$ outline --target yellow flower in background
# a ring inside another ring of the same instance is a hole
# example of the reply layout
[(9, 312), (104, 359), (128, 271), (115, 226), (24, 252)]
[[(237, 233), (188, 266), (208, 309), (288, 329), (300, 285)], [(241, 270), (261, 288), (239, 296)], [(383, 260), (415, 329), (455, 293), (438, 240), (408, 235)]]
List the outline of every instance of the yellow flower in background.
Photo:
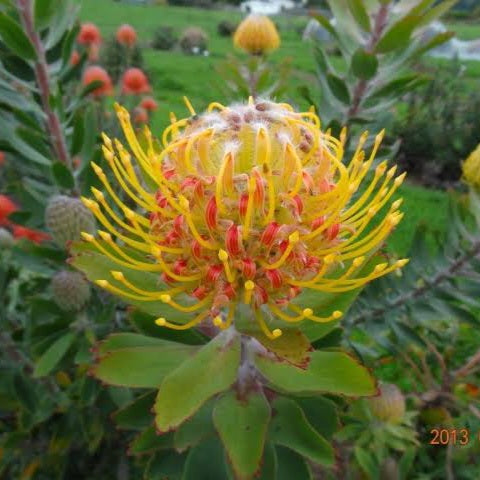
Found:
[(467, 184), (473, 187), (480, 188), (480, 143), (476, 148), (467, 158), (462, 165), (463, 178)]
[(233, 38), (234, 44), (237, 48), (240, 48), (253, 55), (261, 55), (269, 51), (277, 49), (280, 44), (280, 38), (275, 25), (268, 17), (256, 14), (251, 14), (241, 22), (236, 31)]
[[(104, 136), (103, 152), (116, 180), (125, 193), (117, 195), (105, 172), (97, 164), (91, 163), (108, 195), (92, 187), (95, 200), (84, 198), (84, 202), (103, 226), (96, 237), (86, 232), (82, 237), (119, 265), (117, 270), (110, 272), (117, 285), (105, 278), (96, 283), (113, 293), (143, 301), (160, 301), (185, 313), (186, 324), (173, 323), (162, 317), (155, 321), (159, 325), (182, 330), (208, 321), (222, 329), (231, 326), (238, 304), (248, 305), (264, 334), (273, 339), (281, 335), (281, 329), (274, 328), (276, 319), (293, 324), (306, 319), (316, 322), (326, 322), (341, 317), (342, 311), (314, 312), (308, 305), (300, 306), (292, 302), (305, 288), (335, 294), (355, 289), (404, 265), (407, 260), (368, 266), (369, 259), (403, 217), (399, 210), (401, 199), (389, 204), (392, 196), (406, 174), (395, 177), (396, 167), (388, 169), (386, 161), (379, 164), (369, 180), (365, 181), (384, 133), (377, 135), (372, 151), (366, 155), (362, 149), (368, 134), (363, 134), (351, 161), (343, 164), (345, 132), (338, 139), (320, 129), (319, 119), (313, 112), (297, 113), (287, 104), (249, 98), (249, 103), (227, 106), (212, 102), (205, 113), (197, 116), (187, 99), (192, 116), (178, 121), (172, 114), (172, 123), (163, 133), (161, 150), (146, 127), (140, 141), (131, 125), (128, 111), (117, 105), (118, 116), (135, 161), (121, 143)], [(123, 268), (159, 273), (159, 291), (143, 291), (129, 279)]]

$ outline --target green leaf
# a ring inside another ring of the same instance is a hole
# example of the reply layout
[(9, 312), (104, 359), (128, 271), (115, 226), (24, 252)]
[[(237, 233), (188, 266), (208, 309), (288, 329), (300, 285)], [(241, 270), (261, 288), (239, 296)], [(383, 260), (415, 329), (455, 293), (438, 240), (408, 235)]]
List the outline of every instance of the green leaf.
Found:
[(305, 480), (312, 480), (312, 472), (302, 456), (287, 448), (280, 446), (276, 446), (278, 464), (277, 473), (277, 480), (290, 480), (294, 479)]
[(361, 468), (368, 477), (368, 478), (372, 480), (376, 480), (379, 478), (379, 474), (377, 465), (373, 456), (370, 452), (358, 446), (355, 446), (354, 451), (355, 457), (357, 461)]
[(222, 447), (217, 437), (214, 436), (194, 447), (190, 450), (186, 460), (182, 480), (224, 480), (228, 478), (226, 466), (223, 460), (223, 454)]
[(344, 395), (357, 396), (373, 395), (376, 391), (375, 383), (368, 371), (350, 356), (343, 352), (332, 352), (316, 351), (311, 353), (310, 363), (307, 368), (302, 369), (286, 363), (258, 355), (256, 357), (256, 366), (265, 378), (274, 386), (285, 392), (304, 394), (331, 393)]
[(89, 83), (84, 87), (82, 89), (79, 95), (80, 98), (84, 98), (97, 89), (103, 86), (104, 82), (101, 80), (93, 80), (93, 81)]
[(49, 50), (57, 44), (62, 38), (67, 30), (69, 30), (78, 17), (77, 16), (79, 5), (74, 5), (70, 2), (63, 1), (59, 1), (55, 10), (55, 13), (49, 21), (49, 27), (48, 35), (44, 43), (46, 50)]
[(229, 388), (235, 380), (240, 359), (240, 340), (238, 336), (232, 337), (232, 332), (228, 330), (218, 335), (172, 372), (165, 378), (161, 385), (154, 408), (157, 428), (161, 431), (168, 431), (176, 428), (197, 411), (212, 396)]
[(41, 30), (49, 26), (50, 21), (59, 5), (59, 0), (34, 0), (34, 20), (37, 30)]
[(124, 348), (146, 347), (150, 347), (154, 346), (161, 347), (169, 346), (167, 347), (181, 346), (180, 344), (166, 340), (128, 332), (126, 333), (120, 333), (112, 334), (102, 341), (96, 346), (97, 353), (101, 356), (108, 354), (113, 350), (126, 349)]
[(144, 454), (151, 454), (157, 450), (171, 449), (173, 445), (173, 433), (171, 432), (164, 434), (158, 434), (153, 426), (148, 428), (137, 436), (129, 446), (129, 454), (135, 455)]
[(308, 363), (309, 354), (312, 349), (311, 344), (305, 334), (298, 329), (291, 328), (287, 323), (284, 328), (282, 325), (282, 336), (276, 339), (270, 339), (259, 329), (255, 329), (258, 325), (254, 323), (255, 331), (246, 331), (247, 334), (257, 339), (261, 344), (280, 358), (298, 366), (303, 366)]
[(302, 409), (308, 421), (317, 432), (327, 439), (330, 439), (340, 426), (340, 422), (337, 413), (337, 408), (334, 402), (324, 397), (311, 397), (309, 398), (301, 398), (297, 399), (297, 402)]
[(33, 382), (29, 381), (21, 374), (17, 372), (13, 377), (13, 390), (16, 397), (23, 407), (30, 412), (35, 412), (38, 402)]
[(74, 178), (71, 172), (68, 167), (64, 163), (58, 162), (53, 163), (51, 167), (52, 174), (54, 178), (56, 183), (61, 187), (65, 189), (72, 189), (75, 184)]
[(267, 429), (270, 419), (270, 407), (262, 392), (249, 392), (244, 400), (237, 398), (236, 392), (230, 391), (225, 394), (216, 402), (213, 414), (213, 422), (227, 453), (229, 459), (239, 479), (249, 479), (258, 471), (264, 448)]
[(212, 419), (213, 399), (203, 405), (192, 417), (180, 425), (180, 427), (175, 431), (174, 440), (174, 447), (178, 452), (182, 452), (187, 449), (198, 444), (205, 437), (215, 433)]
[(36, 365), (33, 375), (36, 378), (48, 375), (57, 365), (71, 346), (76, 336), (75, 332), (68, 332), (53, 343), (47, 351), (41, 356)]
[(418, 4), (413, 7), (409, 12), (409, 14), (414, 15), (421, 15), (430, 8), (432, 4), (436, 3), (436, 0), (421, 0)]
[(347, 85), (343, 79), (329, 72), (326, 76), (327, 83), (329, 88), (334, 96), (339, 100), (345, 104), (350, 104), (350, 94)]
[(152, 316), (138, 310), (134, 310), (129, 313), (128, 318), (134, 329), (145, 335), (152, 337), (164, 339), (185, 344), (196, 345), (201, 345), (206, 343), (205, 338), (202, 334), (195, 330), (191, 329), (180, 331), (167, 328), (159, 328), (155, 323), (156, 316)]
[(339, 348), (341, 344), (342, 339), (344, 330), (340, 326), (332, 330), (326, 335), (312, 343), (315, 350), (322, 350), (334, 348)]
[(390, 81), (384, 85), (380, 86), (369, 95), (367, 104), (370, 106), (377, 104), (378, 100), (384, 97), (388, 97), (394, 94), (398, 96), (425, 82), (430, 81), (428, 77), (414, 73), (412, 74), (405, 74)]
[(32, 111), (36, 113), (40, 113), (37, 104), (30, 98), (24, 94), (21, 94), (8, 88), (0, 87), (0, 103), (8, 106), (14, 109), (19, 109), (28, 112)]
[(411, 447), (406, 450), (400, 460), (398, 465), (399, 469), (400, 477), (401, 480), (408, 480), (410, 472), (417, 452), (417, 448)]
[(34, 48), (28, 37), (27, 37), (18, 23), (14, 21), (12, 17), (0, 11), (0, 36), (9, 49), (15, 54), (24, 59), (29, 60), (34, 60), (36, 57), (36, 53)]
[(3, 112), (0, 112), (0, 130), (2, 133), (2, 139), (5, 139), (10, 145), (13, 148), (28, 160), (30, 160), (42, 166), (50, 166), (51, 160), (40, 154), (26, 142), (20, 136), (19, 132), (24, 130), (16, 126), (12, 116), (8, 115)]
[[(159, 276), (153, 273), (131, 269), (119, 265), (106, 256), (98, 252), (94, 246), (85, 242), (74, 242), (69, 250), (74, 255), (71, 261), (71, 265), (84, 273), (90, 281), (94, 282), (101, 279), (107, 279), (114, 286), (124, 291), (125, 287), (121, 282), (117, 282), (110, 274), (111, 271), (120, 269), (128, 280), (139, 288), (149, 291), (161, 291), (163, 286), (159, 281)], [(157, 300), (147, 302), (126, 297), (119, 296), (125, 300), (128, 304), (136, 306), (143, 311), (152, 315), (161, 316), (166, 318), (170, 321), (178, 323), (187, 323), (192, 317), (192, 315), (181, 312)], [(121, 247), (134, 258), (138, 258), (138, 253), (127, 248)], [(108, 250), (108, 245), (102, 242), (102, 245)]]
[(162, 452), (152, 455), (144, 472), (144, 476), (143, 478), (151, 480), (181, 480), (186, 458), (186, 454), (179, 455), (172, 451), (168, 452)]
[(457, 34), (453, 31), (447, 31), (438, 34), (434, 36), (415, 51), (414, 56), (418, 57), (422, 55), (432, 49), (448, 41)]
[(62, 44), (62, 61), (63, 65), (68, 65), (71, 57), (72, 52), (73, 52), (76, 39), (78, 35), (80, 29), (80, 25), (76, 24), (68, 33), (64, 40)]
[(419, 26), (423, 26), (427, 25), (450, 10), (459, 0), (445, 0), (427, 11), (427, 12), (421, 19)]
[(395, 23), (380, 39), (375, 48), (375, 52), (385, 54), (397, 49), (402, 49), (408, 46), (408, 42), (413, 31), (419, 23), (422, 17), (415, 15), (407, 15)]
[(353, 74), (357, 77), (364, 80), (368, 80), (372, 78), (376, 75), (378, 67), (378, 61), (375, 55), (366, 51), (360, 47), (355, 52), (352, 58), (351, 66)]
[(323, 28), (325, 28), (332, 36), (337, 37), (338, 37), (338, 35), (335, 29), (331, 24), (327, 17), (321, 14), (317, 13), (313, 15), (313, 18), (317, 20)]
[(70, 152), (72, 156), (76, 155), (81, 151), (85, 132), (84, 127), (84, 121), (83, 116), (80, 112), (75, 115), (73, 126), (73, 131), (71, 139), (71, 143)]
[(368, 15), (367, 11), (363, 2), (365, 0), (348, 0), (348, 6), (354, 18), (364, 31), (369, 32), (371, 31), (370, 19)]
[(125, 429), (141, 430), (152, 424), (153, 420), (153, 416), (151, 410), (155, 400), (156, 392), (152, 391), (140, 396), (128, 405), (115, 412), (112, 417), (118, 428)]
[(255, 480), (277, 480), (278, 463), (276, 451), (272, 443), (267, 442), (264, 449), (264, 453), (261, 465), (260, 471), (255, 478)]
[(318, 68), (323, 74), (325, 74), (329, 71), (330, 67), (327, 56), (322, 48), (318, 45), (314, 45), (313, 51), (314, 57), (315, 60)]
[(164, 378), (173, 370), (190, 357), (192, 353), (196, 351), (195, 347), (178, 344), (173, 346), (149, 346), (122, 348), (103, 353), (97, 364), (92, 367), (92, 372), (95, 377), (109, 384), (114, 385), (144, 388), (154, 388), (159, 386)]
[(302, 410), (296, 402), (290, 399), (283, 397), (279, 397), (272, 403), (272, 407), (275, 413), (271, 423), (269, 437), (274, 443), (288, 447), (301, 455), (317, 463), (324, 465), (329, 465), (333, 464), (334, 458), (334, 452), (332, 446), (317, 432), (313, 428), (308, 422)]

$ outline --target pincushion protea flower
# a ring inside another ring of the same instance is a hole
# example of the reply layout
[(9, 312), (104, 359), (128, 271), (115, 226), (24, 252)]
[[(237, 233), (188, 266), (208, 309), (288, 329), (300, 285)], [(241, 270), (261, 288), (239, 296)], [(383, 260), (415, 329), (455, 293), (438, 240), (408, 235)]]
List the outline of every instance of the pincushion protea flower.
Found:
[[(349, 165), (342, 164), (344, 131), (340, 140), (321, 130), (318, 117), (312, 112), (296, 113), (289, 105), (250, 99), (247, 105), (224, 106), (213, 102), (204, 114), (197, 116), (188, 101), (191, 117), (176, 121), (172, 114), (172, 124), (162, 133), (163, 148), (160, 152), (149, 130), (144, 128), (144, 147), (132, 128), (128, 112), (118, 105), (116, 110), (137, 166), (121, 143), (104, 135), (103, 152), (112, 172), (131, 204), (139, 206), (135, 211), (122, 201), (102, 168), (93, 162), (93, 168), (108, 193), (92, 188), (95, 199), (82, 199), (104, 227), (96, 237), (86, 232), (82, 237), (119, 266), (111, 272), (115, 285), (105, 277), (96, 283), (115, 294), (145, 302), (160, 301), (180, 311), (194, 316), (183, 324), (174, 323), (162, 317), (155, 320), (158, 325), (181, 330), (209, 321), (223, 330), (235, 322), (235, 312), (240, 303), (249, 306), (260, 328), (269, 339), (282, 334), (276, 319), (293, 324), (306, 319), (316, 322), (325, 322), (341, 317), (341, 311), (317, 312), (292, 302), (304, 289), (340, 293), (355, 289), (404, 265), (407, 260), (368, 267), (368, 259), (403, 217), (398, 210), (402, 200), (394, 201), (379, 220), (370, 226), (403, 180), (404, 174), (394, 178), (396, 167), (388, 169), (385, 161), (378, 165), (372, 178), (363, 190), (358, 190), (371, 167), (384, 132), (377, 135), (372, 152), (366, 157), (362, 148), (368, 136), (364, 133)], [(146, 291), (133, 284), (121, 268), (159, 273), (159, 291)], [(147, 183), (156, 185), (154, 190), (147, 188)]]
[(466, 160), (462, 163), (462, 169), (463, 177), (466, 183), (473, 187), (480, 188), (480, 143), (474, 151), (470, 153)]
[(128, 47), (132, 47), (136, 42), (137, 38), (137, 34), (135, 30), (131, 25), (127, 24), (122, 24), (118, 29), (116, 33), (116, 39), (119, 43)]
[(88, 22), (82, 24), (79, 33), (77, 37), (77, 43), (84, 45), (96, 45), (100, 44), (102, 40), (100, 32), (97, 26), (92, 23)]
[(267, 17), (263, 15), (251, 14), (240, 23), (240, 24), (235, 32), (233, 40), (235, 46), (244, 50), (253, 55), (261, 55), (268, 51), (274, 50), (278, 48), (280, 44), (280, 38), (274, 23)]

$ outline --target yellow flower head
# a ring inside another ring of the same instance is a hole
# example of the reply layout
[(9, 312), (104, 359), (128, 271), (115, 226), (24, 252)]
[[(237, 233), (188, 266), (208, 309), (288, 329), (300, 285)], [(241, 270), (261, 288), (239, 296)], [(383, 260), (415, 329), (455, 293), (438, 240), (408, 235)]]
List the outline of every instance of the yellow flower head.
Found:
[[(159, 317), (157, 325), (183, 330), (208, 320), (220, 328), (227, 328), (234, 320), (235, 310), (240, 303), (249, 306), (261, 329), (270, 338), (279, 337), (281, 329), (268, 327), (274, 319), (294, 323), (307, 319), (320, 323), (339, 318), (342, 312), (316, 312), (292, 302), (305, 288), (335, 294), (355, 289), (404, 265), (407, 260), (368, 266), (368, 260), (402, 218), (399, 199), (388, 206), (391, 196), (403, 180), (404, 174), (395, 178), (396, 167), (388, 169), (385, 161), (380, 163), (364, 187), (359, 188), (369, 171), (384, 133), (377, 135), (372, 152), (366, 157), (362, 148), (368, 136), (365, 132), (348, 166), (342, 162), (345, 131), (340, 140), (321, 130), (318, 117), (313, 112), (297, 113), (289, 105), (250, 98), (248, 104), (237, 104), (227, 107), (213, 102), (204, 114), (196, 115), (187, 100), (192, 116), (178, 121), (172, 116), (172, 124), (163, 132), (163, 150), (158, 149), (149, 130), (145, 129), (143, 146), (132, 128), (127, 110), (117, 105), (118, 115), (136, 164), (121, 143), (104, 136), (104, 155), (124, 194), (118, 195), (102, 169), (93, 163), (93, 168), (109, 196), (93, 188), (95, 199), (82, 199), (107, 231), (98, 231), (98, 238), (88, 234), (82, 236), (119, 265), (119, 270), (110, 274), (125, 287), (121, 289), (105, 279), (96, 282), (116, 294), (147, 301), (157, 299), (193, 317), (180, 325)], [(146, 291), (133, 284), (122, 271), (122, 267), (159, 273), (159, 291)], [(131, 209), (120, 198), (127, 197)]]
[(470, 185), (471, 187), (480, 188), (480, 143), (476, 148), (467, 158), (462, 165), (463, 177), (466, 183)]
[(233, 40), (236, 47), (240, 48), (253, 55), (260, 55), (268, 51), (274, 50), (278, 48), (280, 44), (280, 39), (274, 23), (267, 16), (251, 14), (242, 21), (235, 32)]

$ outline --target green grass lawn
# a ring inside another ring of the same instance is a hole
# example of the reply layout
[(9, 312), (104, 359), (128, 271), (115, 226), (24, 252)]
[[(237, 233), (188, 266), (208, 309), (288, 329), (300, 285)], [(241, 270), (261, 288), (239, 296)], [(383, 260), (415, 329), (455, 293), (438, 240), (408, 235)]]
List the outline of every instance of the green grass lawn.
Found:
[[(189, 115), (182, 101), (183, 95), (187, 95), (197, 110), (202, 111), (210, 101), (226, 101), (220, 93), (219, 87), (221, 80), (214, 68), (229, 54), (234, 53), (231, 39), (217, 35), (217, 24), (223, 20), (238, 21), (243, 17), (239, 12), (222, 10), (205, 10), (167, 6), (137, 6), (109, 0), (77, 0), (81, 6), (80, 14), (82, 21), (92, 21), (99, 26), (104, 37), (111, 36), (122, 23), (128, 23), (135, 27), (139, 35), (148, 72), (153, 85), (155, 97), (161, 106), (153, 121), (153, 128), (158, 134), (167, 123), (169, 111), (174, 111), (180, 116)], [(389, 241), (390, 250), (404, 256), (409, 250), (414, 230), (419, 223), (427, 224), (433, 231), (444, 232), (447, 199), (445, 193), (407, 184), (400, 189), (398, 196), (404, 196), (403, 210), (407, 213)], [(301, 33), (309, 18), (305, 17), (278, 16), (275, 20), (279, 26), (283, 45), (271, 56), (274, 63), (285, 57), (291, 57), (294, 72), (286, 99), (295, 103), (301, 108), (309, 107), (296, 93), (296, 87), (305, 82), (305, 78), (316, 70), (309, 46), (301, 41)], [(179, 36), (189, 25), (203, 28), (209, 36), (208, 46), (210, 53), (209, 57), (187, 56), (178, 51), (166, 52), (150, 49), (149, 43), (156, 28), (163, 25), (173, 26)], [(458, 23), (448, 24), (463, 39), (480, 38), (480, 26)], [(480, 62), (466, 62), (468, 76), (473, 80), (480, 78)], [(443, 64), (446, 60), (428, 60), (433, 63)]]
[(464, 22), (455, 21), (453, 22), (447, 22), (446, 25), (448, 29), (456, 32), (456, 36), (461, 40), (474, 40), (480, 38), (480, 24), (477, 22), (479, 21), (470, 23)]

